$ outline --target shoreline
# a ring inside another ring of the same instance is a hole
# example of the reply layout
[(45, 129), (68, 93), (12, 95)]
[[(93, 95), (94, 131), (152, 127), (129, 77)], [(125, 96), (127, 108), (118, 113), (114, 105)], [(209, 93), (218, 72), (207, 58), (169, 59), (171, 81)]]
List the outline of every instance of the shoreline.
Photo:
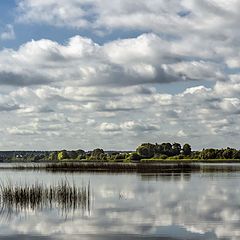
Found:
[(62, 160), (58, 160), (54, 161), (50, 160), (36, 161), (4, 161), (0, 162), (0, 166), (2, 164), (11, 164), (19, 163), (17, 164), (26, 163), (40, 164), (47, 163), (55, 163), (53, 164), (60, 163), (58, 164), (65, 163), (99, 163), (119, 164), (140, 164), (145, 163), (143, 164), (162, 163), (172, 163), (176, 164), (181, 163), (226, 163), (240, 163), (240, 159), (176, 159), (141, 159), (140, 161), (134, 160), (136, 161), (125, 162), (120, 160), (116, 161), (109, 161), (89, 160), (81, 160), (69, 159), (66, 159)]
[(0, 163), (0, 170), (43, 170), (53, 172), (61, 171), (78, 172), (121, 172), (144, 173), (170, 173), (193, 172), (234, 172), (240, 171), (240, 161), (187, 161), (168, 161), (164, 161), (143, 162), (133, 162), (129, 163), (115, 162), (81, 162), (77, 161), (53, 162), (42, 162), (36, 163), (30, 162)]

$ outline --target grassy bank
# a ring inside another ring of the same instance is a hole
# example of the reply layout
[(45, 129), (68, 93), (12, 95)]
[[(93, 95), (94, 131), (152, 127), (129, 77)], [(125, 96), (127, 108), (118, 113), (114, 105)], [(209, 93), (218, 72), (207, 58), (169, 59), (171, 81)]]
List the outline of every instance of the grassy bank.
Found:
[(227, 163), (240, 163), (240, 159), (188, 159), (190, 158), (186, 159), (177, 160), (175, 159), (158, 159), (152, 158), (150, 159), (141, 159), (141, 162), (144, 163)]
[[(205, 164), (206, 162), (198, 161), (169, 161), (163, 161), (142, 162), (132, 163), (96, 162), (58, 162), (42, 164), (36, 164), (32, 165), (26, 164), (11, 165), (9, 166), (1, 167), (1, 169), (22, 170), (42, 170), (54, 172), (60, 171), (79, 172), (125, 172), (148, 173), (171, 173), (192, 172), (225, 171), (240, 171), (240, 164), (234, 164), (237, 162), (231, 162), (232, 164), (221, 161), (216, 161), (208, 162), (210, 164)], [(221, 163), (227, 163), (225, 164), (219, 164)]]
[(48, 159), (35, 162), (37, 161), (18, 160), (12, 161), (4, 161), (1, 163), (10, 164), (21, 164), (21, 163), (25, 164), (29, 163), (30, 164), (58, 164), (71, 163), (92, 164), (107, 164), (105, 163), (114, 164), (140, 164), (144, 163), (149, 164), (157, 164), (155, 163), (162, 164), (170, 163), (172, 164), (197, 163), (240, 163), (240, 159), (226, 159), (222, 158), (212, 159), (206, 159), (186, 158), (181, 159), (169, 158), (164, 159), (156, 158), (144, 158), (140, 160), (134, 160), (130, 161), (129, 159), (121, 159), (113, 160), (111, 159), (107, 160), (103, 160), (93, 159), (89, 160), (83, 159), (84, 160), (70, 159), (66, 159), (50, 161)]

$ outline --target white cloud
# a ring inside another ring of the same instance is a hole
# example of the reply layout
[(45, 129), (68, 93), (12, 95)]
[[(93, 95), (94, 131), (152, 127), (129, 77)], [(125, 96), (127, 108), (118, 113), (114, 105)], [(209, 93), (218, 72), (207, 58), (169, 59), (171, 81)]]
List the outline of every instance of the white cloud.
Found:
[(225, 80), (224, 75), (216, 64), (199, 62), (190, 62), (180, 63), (181, 59), (176, 59), (176, 53), (171, 52), (171, 44), (164, 40), (154, 34), (144, 34), (136, 38), (114, 41), (101, 46), (95, 43), (89, 39), (78, 36), (72, 37), (66, 45), (62, 45), (46, 39), (29, 42), (23, 45), (16, 51), (9, 49), (0, 51), (0, 84), (9, 85), (20, 85), (18, 86), (49, 84), (53, 81), (55, 85), (61, 85), (67, 81), (70, 86), (105, 85), (117, 85), (121, 86), (128, 85), (137, 85), (147, 83), (165, 83), (182, 80), (208, 80), (216, 79)]
[[(1, 134), (10, 143), (14, 142), (14, 137), (18, 138), (19, 145), (25, 132), (28, 141), (42, 137), (38, 144), (39, 148), (81, 147), (88, 149), (100, 144), (105, 148), (110, 148), (114, 145), (118, 149), (135, 148), (137, 143), (149, 141), (155, 142), (168, 141), (182, 141), (188, 139), (197, 149), (210, 145), (214, 147), (236, 146), (239, 139), (239, 106), (240, 80), (238, 59), (240, 50), (238, 24), (240, 18), (237, 10), (240, 6), (239, 1), (205, 0), (138, 1), (114, 0), (110, 5), (108, 0), (71, 0), (67, 1), (19, 0), (18, 5), (18, 20), (25, 24), (46, 24), (54, 26), (84, 29), (91, 33), (100, 32), (104, 35), (113, 32), (112, 36), (122, 36), (122, 33), (143, 32), (136, 37), (110, 40), (100, 44), (87, 37), (75, 36), (61, 44), (48, 39), (34, 40), (25, 43), (17, 49), (5, 49), (0, 51), (0, 89)], [(31, 135), (27, 128), (26, 122), (32, 122), (36, 124)], [(51, 142), (52, 146), (46, 146), (47, 141)], [(108, 140), (112, 134), (113, 141)], [(9, 130), (7, 135), (5, 129)]]
[(189, 61), (187, 62), (182, 62), (174, 64), (169, 65), (165, 65), (166, 71), (170, 74), (180, 76), (185, 79), (198, 80), (221, 80), (219, 81), (227, 80), (227, 77), (221, 69), (220, 65), (215, 64), (210, 62), (198, 61)]
[(106, 132), (120, 132), (121, 130), (121, 128), (116, 124), (112, 123), (108, 123), (104, 122), (105, 123), (101, 123), (99, 127), (99, 129), (100, 131), (105, 133)]
[[(240, 6), (238, 1), (234, 0), (227, 1), (205, 0), (201, 1), (195, 0), (188, 1), (186, 0), (180, 1), (176, 0), (168, 1), (159, 1), (153, 0), (149, 1), (139, 0), (136, 2), (130, 2), (127, 0), (113, 0), (111, 4), (106, 0), (72, 0), (66, 1), (62, 0), (56, 1), (51, 0), (47, 1), (37, 0), (20, 0), (18, 4), (19, 16), (20, 21), (42, 22), (59, 26), (67, 26), (79, 28), (90, 27), (95, 28), (99, 28), (103, 27), (108, 29), (119, 28), (123, 28), (138, 29), (148, 31), (171, 33), (175, 34), (177, 30), (175, 27), (177, 24), (179, 33), (185, 33), (186, 30), (191, 33), (201, 32), (214, 35), (224, 35), (237, 27), (236, 23), (239, 18), (238, 10)], [(218, 31), (213, 33), (213, 29)]]
[(120, 125), (123, 130), (134, 131), (147, 132), (151, 131), (155, 131), (159, 130), (159, 127), (151, 124), (144, 123), (132, 121), (128, 121), (126, 122), (125, 122)]
[[(224, 82), (224, 86), (229, 90), (227, 94), (223, 95), (219, 82), (212, 89), (201, 86), (189, 88), (178, 94), (160, 94), (157, 89), (149, 91), (139, 91), (139, 86), (110, 87), (107, 91), (105, 86), (76, 87), (72, 89), (67, 86), (30, 86), (7, 92), (1, 96), (2, 102), (0, 122), (3, 130), (7, 128), (7, 132), (2, 130), (1, 135), (10, 142), (14, 139), (21, 143), (21, 137), (32, 138), (42, 137), (44, 141), (39, 141), (38, 146), (46, 148), (46, 142), (50, 141), (52, 145), (47, 147), (56, 149), (61, 147), (73, 149), (73, 146), (89, 149), (96, 147), (123, 149), (135, 148), (138, 143), (144, 142), (179, 141), (190, 141), (195, 149), (209, 146), (218, 147), (235, 146), (239, 137), (239, 99), (235, 91), (231, 91), (232, 82)], [(26, 121), (34, 123), (29, 126)], [(109, 143), (109, 136), (113, 137)]]
[[(196, 0), (187, 1), (187, 0), (158, 1), (154, 0), (147, 1), (143, 0), (139, 0), (135, 3), (127, 0), (114, 0), (110, 5), (108, 0), (77, 0), (61, 1), (20, 0), (18, 4), (18, 20), (25, 22), (45, 23), (58, 26), (89, 29), (92, 31), (107, 33), (115, 30), (130, 30), (148, 32), (153, 32), (164, 36), (174, 45), (167, 45), (162, 42), (157, 45), (164, 53), (166, 49), (171, 48), (178, 54), (182, 56), (187, 55), (202, 57), (205, 61), (213, 58), (218, 60), (222, 59), (230, 68), (239, 68), (239, 38), (238, 23), (240, 19), (238, 12), (240, 6), (239, 1), (234, 0), (228, 1), (203, 0), (200, 2)], [(132, 51), (141, 56), (150, 52), (140, 46), (132, 42), (133, 46)], [(110, 55), (118, 61), (124, 60), (128, 61), (129, 53), (125, 57), (123, 53), (110, 51)], [(120, 48), (126, 43), (122, 42), (117, 46), (113, 46), (112, 49)], [(132, 57), (137, 57), (134, 53)]]
[(15, 33), (14, 28), (11, 24), (7, 24), (9, 25), (6, 25), (2, 33), (0, 31), (0, 39), (3, 40), (11, 40), (15, 39)]

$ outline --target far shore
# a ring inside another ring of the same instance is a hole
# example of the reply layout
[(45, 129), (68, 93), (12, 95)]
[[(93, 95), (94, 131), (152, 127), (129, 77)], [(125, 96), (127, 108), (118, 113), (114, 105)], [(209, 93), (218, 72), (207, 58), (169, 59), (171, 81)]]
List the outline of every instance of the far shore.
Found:
[(192, 163), (225, 163), (223, 164), (232, 163), (240, 163), (240, 159), (181, 159), (177, 160), (173, 159), (141, 159), (141, 161), (133, 161), (129, 162), (119, 161), (109, 161), (89, 160), (84, 160), (68, 159), (64, 159), (66, 160), (56, 161), (45, 160), (39, 161), (24, 161), (20, 160), (12, 161), (4, 161), (0, 162), (0, 164), (8, 163), (9, 164), (19, 164), (23, 163), (44, 164), (51, 164), (72, 163), (82, 163), (86, 164), (87, 163), (91, 164), (93, 163), (102, 164), (106, 163), (111, 164), (171, 164)]
[(42, 170), (54, 172), (60, 171), (83, 172), (120, 172), (153, 173), (174, 173), (197, 172), (234, 172), (240, 171), (240, 160), (230, 160), (222, 159), (206, 160), (184, 159), (175, 161), (171, 160), (152, 160), (133, 162), (110, 162), (88, 161), (83, 161), (69, 160), (65, 161), (56, 161), (52, 162), (48, 161), (34, 162), (8, 162), (0, 163), (0, 170)]

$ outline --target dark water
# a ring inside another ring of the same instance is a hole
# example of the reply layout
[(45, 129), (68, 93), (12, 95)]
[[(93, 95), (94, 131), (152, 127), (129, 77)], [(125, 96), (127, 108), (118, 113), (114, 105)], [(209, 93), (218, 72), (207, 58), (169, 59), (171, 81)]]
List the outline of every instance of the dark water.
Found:
[(91, 201), (89, 207), (66, 208), (56, 205), (43, 204), (38, 208), (33, 209), (25, 206), (21, 209), (9, 209), (3, 208), (0, 212), (0, 239), (171, 239), (209, 239), (213, 240), (218, 239), (240, 239), (240, 173), (236, 172), (226, 173), (204, 173), (180, 174), (176, 175), (142, 174), (73, 173), (49, 173), (42, 171), (37, 172), (29, 171), (20, 171), (0, 170), (0, 180), (5, 183), (10, 181), (14, 184), (32, 184), (37, 181), (49, 186), (66, 179), (80, 186), (90, 183), (91, 189)]

